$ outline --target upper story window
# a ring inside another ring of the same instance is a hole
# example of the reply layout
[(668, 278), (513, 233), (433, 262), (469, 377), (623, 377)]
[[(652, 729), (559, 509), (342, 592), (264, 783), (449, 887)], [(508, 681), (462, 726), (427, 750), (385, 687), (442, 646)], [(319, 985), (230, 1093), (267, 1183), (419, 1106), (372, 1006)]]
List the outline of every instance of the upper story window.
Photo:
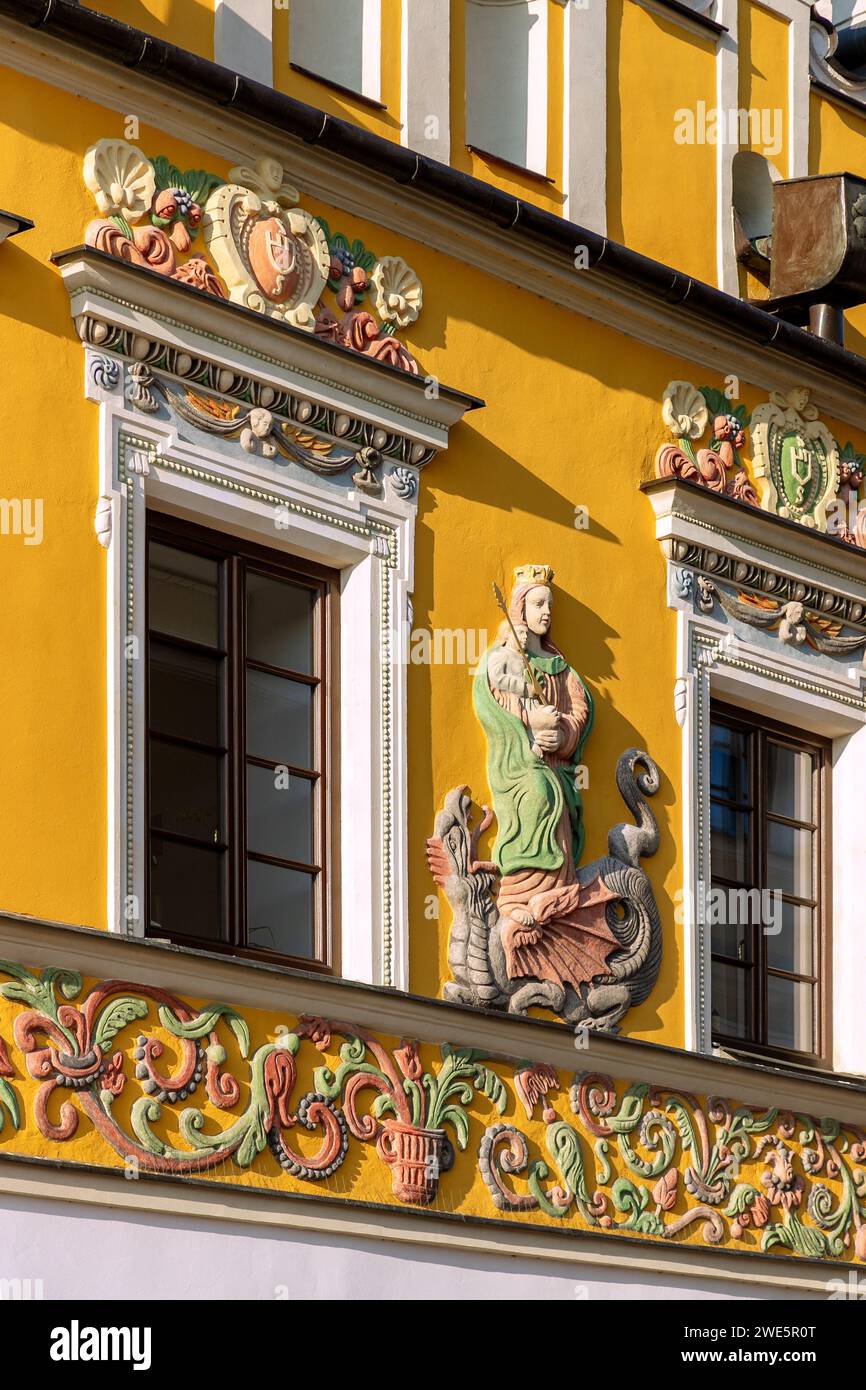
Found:
[(714, 706), (711, 723), (710, 804), (712, 888), (705, 911), (712, 939), (712, 1030), (714, 1043), (767, 1051), (801, 1060), (825, 1060), (829, 1054), (822, 984), (826, 978), (826, 895), (823, 884), (829, 783), (828, 745), (784, 727), (737, 714), (721, 705)]
[(548, 0), (465, 0), (466, 39), (466, 142), (473, 148), (524, 169), (547, 175)]
[(290, 58), (292, 66), (309, 75), (325, 80), (350, 93), (381, 103), (381, 0), (290, 0)]
[(328, 724), (325, 681), (331, 585), (327, 573), (217, 533), (158, 520), (148, 534), (148, 884), (150, 933), (204, 946), (253, 951), (328, 968), (332, 959), (326, 896)]

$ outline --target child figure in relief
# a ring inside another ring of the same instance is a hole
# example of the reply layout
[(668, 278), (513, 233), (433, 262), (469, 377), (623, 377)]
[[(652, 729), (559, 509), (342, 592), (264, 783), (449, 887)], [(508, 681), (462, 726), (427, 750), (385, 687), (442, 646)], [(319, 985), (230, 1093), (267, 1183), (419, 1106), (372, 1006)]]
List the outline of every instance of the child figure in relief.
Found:
[[(498, 827), (493, 859), (501, 875), (497, 904), (502, 918), (502, 936), (509, 976), (549, 980), (578, 989), (605, 969), (607, 956), (619, 945), (606, 922), (605, 905), (613, 896), (598, 879), (579, 885), (576, 871), (583, 848), (582, 806), (576, 778), (581, 757), (593, 720), (592, 699), (581, 679), (550, 638), (553, 572), (546, 566), (524, 566), (517, 570), (508, 608), (516, 639), (506, 622), (480, 662), (474, 688), (475, 708), (488, 740), (488, 775)], [(539, 700), (528, 677), (521, 646), (545, 700)]]

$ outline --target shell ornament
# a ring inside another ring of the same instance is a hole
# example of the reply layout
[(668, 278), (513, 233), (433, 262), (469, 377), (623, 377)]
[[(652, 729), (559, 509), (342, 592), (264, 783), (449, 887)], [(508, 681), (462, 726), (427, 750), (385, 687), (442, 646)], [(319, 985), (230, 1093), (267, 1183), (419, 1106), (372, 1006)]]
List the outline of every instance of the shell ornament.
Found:
[(371, 275), (376, 310), (382, 320), (403, 328), (417, 320), (423, 306), (423, 292), (421, 282), (412, 268), (400, 256), (385, 256), (378, 261)]
[(701, 392), (687, 381), (673, 381), (668, 384), (663, 400), (662, 417), (674, 437), (680, 438), (699, 439), (707, 428), (709, 418), (709, 410), (705, 399)]
[(87, 187), (93, 194), (100, 213), (105, 217), (120, 216), (130, 223), (138, 222), (150, 209), (156, 187), (156, 178), (152, 163), (140, 150), (121, 139), (102, 139), (88, 149), (84, 161), (84, 180)]

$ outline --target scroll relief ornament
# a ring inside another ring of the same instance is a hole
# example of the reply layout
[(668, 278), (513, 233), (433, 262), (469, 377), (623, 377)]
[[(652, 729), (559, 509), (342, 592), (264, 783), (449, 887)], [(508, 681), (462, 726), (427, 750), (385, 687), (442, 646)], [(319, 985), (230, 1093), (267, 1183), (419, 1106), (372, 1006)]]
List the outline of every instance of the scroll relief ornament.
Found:
[[(661, 416), (677, 443), (662, 445), (656, 455), (655, 465), (657, 477), (676, 477), (753, 506), (758, 506), (758, 496), (739, 455), (746, 442), (749, 419), (743, 404), (733, 408), (723, 393), (706, 386), (699, 390), (686, 381), (672, 381), (666, 387)], [(694, 448), (693, 443), (705, 435), (712, 418), (712, 429), (708, 447)]]
[[(299, 207), (299, 190), (285, 180), (282, 166), (269, 156), (230, 170), (227, 180), (202, 170), (181, 171), (161, 155), (152, 160), (124, 139), (100, 140), (86, 152), (83, 177), (101, 215), (85, 231), (86, 244), (126, 262), (147, 268), (218, 298), (222, 298), (415, 375), (419, 365), (394, 333), (417, 320), (424, 299), (416, 273), (398, 256), (378, 258), (359, 241), (350, 242), (342, 233), (331, 234), (325, 222)], [(378, 318), (362, 304), (371, 288)], [(335, 296), (337, 313), (324, 301), (326, 292)], [(192, 249), (199, 236), (205, 249)]]
[[(546, 1007), (577, 1027), (616, 1032), (629, 1008), (647, 998), (656, 981), (661, 959), (661, 924), (651, 885), (639, 861), (658, 849), (658, 827), (646, 799), (659, 789), (659, 771), (648, 754), (633, 748), (623, 753), (616, 770), (617, 786), (636, 822), (616, 825), (608, 835), (608, 855), (583, 867), (582, 753), (594, 720), (592, 695), (551, 638), (553, 572), (547, 565), (525, 565), (515, 570), (515, 582), (497, 640), (482, 656), (475, 679), (474, 705), (488, 743), (487, 769), (493, 804), (476, 826), (471, 825), (472, 803), (466, 786), (448, 793), (427, 844), (428, 864), (453, 909), (448, 960), (454, 979), (445, 985), (444, 996), (455, 1002), (525, 1014), (532, 1006)], [(477, 859), (478, 840), (496, 815), (498, 830), (491, 862)]]
[[(276, 1042), (265, 1014), (220, 1003), (194, 1004), (152, 984), (114, 979), (85, 983), (78, 971), (57, 965), (34, 971), (15, 961), (0, 961), (0, 1122), (5, 1152), (32, 1158), (36, 1134), (57, 1148), (57, 1159), (116, 1169), (118, 1157), (145, 1175), (247, 1187), (264, 1180), (272, 1194), (337, 1197), (341, 1201), (388, 1201), (382, 1179), (390, 1176), (391, 1202), (441, 1213), (526, 1219), (535, 1213), (559, 1222), (561, 1230), (677, 1242), (684, 1232), (692, 1245), (829, 1260), (866, 1261), (866, 1145), (862, 1131), (831, 1117), (821, 1118), (670, 1089), (647, 1076), (619, 1082), (594, 1067), (567, 1080), (549, 1062), (520, 1061), (514, 1067), (469, 1046), (381, 1038), (359, 1024), (306, 1015), (293, 1019)], [(473, 1154), (490, 1203), (479, 1210), (470, 1191)], [(455, 1170), (456, 1150), (467, 1156)]]

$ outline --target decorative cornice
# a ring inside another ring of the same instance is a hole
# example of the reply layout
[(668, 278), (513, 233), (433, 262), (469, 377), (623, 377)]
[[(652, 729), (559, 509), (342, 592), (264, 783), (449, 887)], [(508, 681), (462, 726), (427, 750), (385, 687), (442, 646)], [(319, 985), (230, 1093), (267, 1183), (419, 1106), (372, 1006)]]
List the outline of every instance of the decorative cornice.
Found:
[[(861, 358), (720, 291), (469, 176), (321, 112), (136, 30), (61, 0), (0, 0), (0, 25), (5, 61), (15, 68), (122, 113), (137, 111), (141, 120), (233, 163), (248, 157), (250, 149), (266, 148), (289, 168), (307, 195), (400, 233), (671, 354), (770, 389), (807, 385), (836, 417), (856, 423), (866, 397)], [(575, 247), (586, 248), (589, 269), (575, 273)], [(395, 183), (405, 190), (395, 197)]]
[(834, 60), (837, 48), (837, 31), (833, 24), (813, 9), (810, 31), (810, 84), (827, 97), (838, 100), (866, 117), (866, 81), (854, 73), (850, 73)]
[(862, 610), (866, 612), (866, 553), (838, 539), (678, 479), (664, 478), (642, 483), (641, 489), (651, 501), (656, 517), (656, 536), (669, 558), (719, 577), (726, 577), (777, 598), (788, 590), (792, 600), (800, 597), (793, 590), (802, 585), (811, 606), (855, 624), (863, 622)]
[(78, 247), (52, 257), (60, 269), (80, 336), (90, 346), (148, 364), (160, 361), (161, 370), (181, 381), (201, 383), (221, 395), (263, 406), (279, 396), (299, 424), (318, 406), (349, 421), (356, 417), (404, 437), (418, 448), (418, 458), (402, 459), (419, 465), (430, 458), (430, 451), (447, 447), (448, 433), (467, 411), (484, 405), (475, 397), (414, 375), (374, 361), (235, 304), (210, 297), (192, 287), (140, 267), (130, 266), (92, 248)]
[(762, 565), (751, 564), (724, 552), (718, 545), (703, 545), (674, 539), (668, 543), (668, 557), (679, 566), (686, 567), (709, 579), (730, 581), (779, 604), (798, 603), (849, 626), (866, 629), (866, 604), (858, 600), (847, 598), (819, 585), (805, 584), (798, 579)]
[(567, 1070), (579, 1063), (582, 1069), (623, 1075), (651, 1075), (656, 1084), (673, 1089), (734, 1093), (747, 1104), (764, 1105), (769, 1093), (778, 1107), (800, 1113), (837, 1114), (853, 1125), (866, 1126), (866, 1077), (847, 1077), (691, 1053), (669, 1046), (616, 1035), (586, 1032), (577, 1053), (573, 1028), (541, 1019), (503, 1014), (403, 992), (174, 945), (6, 913), (0, 916), (0, 954), (41, 967), (61, 966), (73, 959), (77, 970), (94, 978), (132, 979), (197, 998), (231, 999), (235, 1005), (270, 1010), (282, 1018), (289, 1013), (349, 1017), (376, 1031), (434, 1042), (445, 1036), (459, 1036), (463, 1044), (502, 1058), (533, 1058)]
[(12, 237), (32, 229), (34, 225), (33, 221), (23, 216), (5, 210), (0, 208), (0, 244)]

